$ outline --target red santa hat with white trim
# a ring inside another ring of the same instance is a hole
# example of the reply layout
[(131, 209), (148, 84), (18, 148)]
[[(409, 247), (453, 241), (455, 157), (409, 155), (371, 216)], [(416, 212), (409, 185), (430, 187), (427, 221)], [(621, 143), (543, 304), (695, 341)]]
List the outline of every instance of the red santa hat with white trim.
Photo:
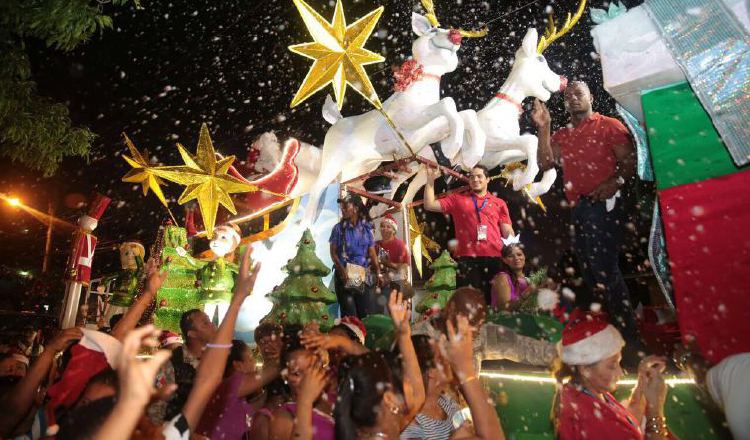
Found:
[(590, 365), (612, 356), (619, 352), (625, 344), (620, 332), (608, 322), (606, 315), (602, 313), (583, 312), (576, 308), (571, 315), (569, 320), (562, 333), (561, 348), (561, 359), (564, 364), (573, 366)]
[(390, 214), (386, 214), (381, 221), (381, 225), (386, 224), (390, 226), (394, 231), (398, 231), (398, 225), (396, 219)]
[(358, 318), (353, 316), (347, 316), (342, 318), (334, 320), (334, 325), (342, 325), (347, 327), (351, 331), (355, 334), (360, 343), (360, 344), (364, 345), (367, 332), (365, 326), (362, 321)]

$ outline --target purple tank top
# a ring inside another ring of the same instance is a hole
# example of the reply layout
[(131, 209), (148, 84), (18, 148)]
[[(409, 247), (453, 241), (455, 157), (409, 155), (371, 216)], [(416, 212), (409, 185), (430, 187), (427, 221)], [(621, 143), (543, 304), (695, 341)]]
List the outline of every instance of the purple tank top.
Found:
[[(316, 440), (334, 440), (335, 436), (334, 425), (335, 425), (334, 418), (314, 408), (313, 410), (312, 421)], [(283, 405), (284, 409), (294, 416), (296, 415), (296, 402), (290, 402)]]
[[(511, 276), (506, 272), (500, 272), (499, 275), (502, 275), (507, 281), (511, 290), (510, 301), (518, 300), (523, 292), (527, 289), (529, 285), (527, 279), (524, 277), (518, 279), (518, 285), (517, 287), (513, 284)], [(493, 290), (493, 294), (491, 298), (491, 303), (492, 308), (497, 309), (499, 306), (498, 302), (497, 293)]]

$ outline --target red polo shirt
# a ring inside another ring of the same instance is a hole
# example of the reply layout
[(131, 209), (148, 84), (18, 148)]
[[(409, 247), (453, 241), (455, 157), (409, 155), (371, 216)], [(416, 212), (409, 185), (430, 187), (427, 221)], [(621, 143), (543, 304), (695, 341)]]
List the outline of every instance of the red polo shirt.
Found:
[(569, 201), (575, 203), (579, 197), (590, 194), (600, 183), (614, 175), (616, 171), (617, 161), (613, 148), (614, 146), (630, 143), (629, 131), (619, 120), (595, 113), (577, 126), (563, 128), (554, 133), (552, 140), (560, 146), (561, 159), (564, 177), (566, 195)]
[[(451, 215), (454, 225), (456, 239), (458, 243), (456, 253), (456, 257), (500, 257), (503, 244), (501, 238), (500, 224), (512, 224), (506, 203), (501, 199), (489, 193), (483, 198), (476, 197), (476, 208), (472, 197), (473, 193), (469, 192), (461, 193), (454, 193), (438, 200), (444, 213)], [(480, 221), (481, 216), (481, 224), (487, 225), (487, 240), (478, 241), (478, 227)], [(484, 204), (478, 217), (477, 208), (481, 208)]]

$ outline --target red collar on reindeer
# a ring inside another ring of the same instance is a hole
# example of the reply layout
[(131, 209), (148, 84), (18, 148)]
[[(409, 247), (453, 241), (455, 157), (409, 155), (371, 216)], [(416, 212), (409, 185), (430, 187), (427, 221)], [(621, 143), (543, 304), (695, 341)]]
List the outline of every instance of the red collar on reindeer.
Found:
[(413, 59), (409, 59), (398, 67), (393, 69), (394, 83), (394, 90), (397, 92), (402, 92), (408, 89), (413, 83), (423, 79), (433, 79), (439, 82), (442, 76), (426, 73), (424, 73), (424, 66)]
[(519, 118), (522, 113), (523, 113), (523, 109), (522, 104), (514, 99), (510, 96), (504, 93), (500, 92), (499, 92), (494, 96), (498, 99), (506, 101), (514, 105), (518, 111), (519, 115)]

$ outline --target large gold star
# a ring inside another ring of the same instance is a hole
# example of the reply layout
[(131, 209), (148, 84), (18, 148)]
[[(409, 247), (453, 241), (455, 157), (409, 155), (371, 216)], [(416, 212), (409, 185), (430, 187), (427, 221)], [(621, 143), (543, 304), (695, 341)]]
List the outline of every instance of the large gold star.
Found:
[(293, 52), (315, 60), (291, 103), (291, 108), (296, 106), (330, 83), (333, 85), (335, 97), (340, 110), (342, 106), (347, 84), (353, 88), (373, 104), (381, 103), (363, 66), (384, 61), (382, 56), (363, 48), (384, 9), (382, 5), (347, 27), (341, 0), (337, 0), (332, 22), (327, 21), (302, 0), (293, 0), (314, 42), (305, 43), (289, 46), (289, 49)]
[(235, 159), (233, 155), (217, 161), (215, 151), (205, 122), (201, 128), (196, 155), (192, 156), (180, 143), (176, 145), (185, 164), (184, 166), (174, 166), (158, 167), (153, 169), (154, 174), (167, 180), (186, 186), (177, 203), (184, 204), (192, 200), (197, 200), (208, 238), (212, 238), (219, 205), (223, 206), (233, 214), (238, 213), (229, 194), (258, 191), (258, 187), (243, 182), (227, 174), (229, 168)]
[(153, 173), (154, 168), (149, 164), (144, 155), (139, 152), (131, 140), (123, 132), (123, 137), (132, 157), (125, 155), (121, 156), (133, 169), (128, 172), (122, 179), (123, 182), (140, 183), (145, 197), (150, 189), (164, 206), (168, 208), (168, 205), (160, 186), (165, 183)]
[(420, 223), (417, 219), (415, 212), (413, 208), (409, 208), (408, 216), (410, 245), (416, 267), (421, 278), (422, 275), (422, 256), (430, 262), (433, 262), (429, 252), (431, 250), (436, 252), (440, 250), (440, 245), (424, 234), (426, 223), (424, 222)]

